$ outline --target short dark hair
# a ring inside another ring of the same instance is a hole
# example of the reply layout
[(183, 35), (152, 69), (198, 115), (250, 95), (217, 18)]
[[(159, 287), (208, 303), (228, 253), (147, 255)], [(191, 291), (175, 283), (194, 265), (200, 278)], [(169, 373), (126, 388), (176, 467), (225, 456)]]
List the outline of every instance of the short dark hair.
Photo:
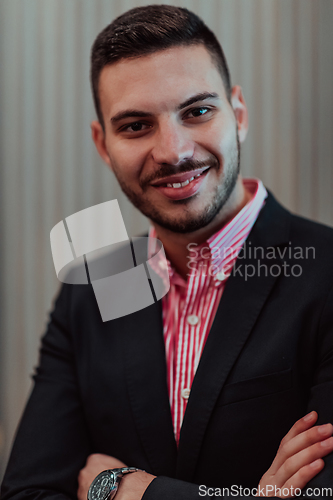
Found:
[(92, 47), (91, 56), (91, 81), (93, 97), (97, 115), (104, 129), (104, 123), (100, 105), (99, 92), (99, 80), (102, 69), (106, 66), (125, 58), (133, 58), (143, 56), (176, 46), (185, 46), (203, 44), (211, 55), (221, 75), (228, 100), (231, 101), (231, 85), (229, 71), (224, 53), (216, 37), (212, 32), (197, 15), (185, 8), (166, 5), (150, 5), (134, 8), (119, 16), (98, 35)]

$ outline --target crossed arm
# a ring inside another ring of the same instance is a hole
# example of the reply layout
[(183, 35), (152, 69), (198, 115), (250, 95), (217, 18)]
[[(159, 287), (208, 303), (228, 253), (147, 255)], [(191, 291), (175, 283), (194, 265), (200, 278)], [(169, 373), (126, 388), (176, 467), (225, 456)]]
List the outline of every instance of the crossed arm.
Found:
[[(122, 465), (116, 459), (105, 455), (90, 455), (96, 450), (109, 450), (110, 446), (103, 447), (104, 435), (95, 422), (103, 428), (102, 410), (83, 400), (91, 396), (91, 390), (80, 391), (78, 369), (82, 370), (79, 375), (85, 382), (84, 388), (89, 388), (90, 373), (86, 363), (86, 357), (82, 356), (85, 362), (77, 368), (74, 358), (74, 342), (80, 353), (83, 347), (90, 347), (90, 338), (83, 336), (82, 330), (84, 326), (82, 320), (77, 328), (77, 337), (68, 333), (73, 330), (69, 306), (74, 309), (80, 306), (71, 303), (70, 286), (63, 289), (42, 347), (42, 355), (35, 386), (21, 423), (3, 485), (2, 496), (4, 500), (66, 499), (75, 498), (77, 489), (77, 476), (79, 470), (79, 500), (85, 500), (89, 485), (100, 471)], [(317, 476), (324, 466), (323, 458), (333, 450), (332, 424), (316, 426), (317, 414), (311, 411), (307, 419), (299, 420), (282, 441), (273, 463), (261, 479), (259, 486), (275, 485), (280, 488), (286, 485), (301, 488), (308, 483), (325, 486), (331, 486), (332, 473), (328, 464), (332, 462), (332, 456), (327, 458), (327, 465), (319, 476)], [(197, 485), (161, 476), (156, 477), (142, 472), (125, 476), (117, 493), (117, 500), (164, 499), (174, 498), (178, 500), (199, 498)], [(309, 409), (314, 408), (318, 411), (321, 423), (332, 422), (332, 409), (331, 396), (333, 388), (332, 301), (325, 308), (320, 330), (321, 362), (319, 374), (315, 378), (308, 403)], [(130, 427), (125, 435), (126, 447), (130, 446), (136, 435)], [(119, 441), (115, 433), (115, 455), (119, 455)], [(131, 463), (126, 464), (146, 468), (144, 459), (141, 464)], [(113, 372), (119, 371), (116, 363)], [(141, 444), (138, 439), (136, 446), (140, 448)], [(139, 456), (129, 452), (127, 456)], [(85, 457), (89, 457), (85, 467)], [(106, 438), (111, 441), (108, 433)], [(102, 389), (98, 394), (104, 394)]]
[[(265, 491), (267, 486), (275, 486), (288, 494), (284, 496), (289, 498), (296, 489), (303, 489), (309, 481), (323, 469), (324, 465), (322, 458), (333, 451), (332, 423), (314, 426), (318, 417), (316, 412), (312, 411), (303, 418), (297, 421), (282, 441), (272, 465), (262, 477), (258, 486), (258, 496), (272, 496)], [(93, 454), (88, 457), (85, 467), (80, 471), (78, 479), (78, 500), (86, 500), (89, 487), (94, 478), (103, 470), (125, 466), (125, 464), (116, 458), (101, 454)], [(134, 474), (125, 475), (122, 480), (117, 495), (117, 500), (140, 500), (148, 487), (156, 477), (143, 471), (139, 471)]]

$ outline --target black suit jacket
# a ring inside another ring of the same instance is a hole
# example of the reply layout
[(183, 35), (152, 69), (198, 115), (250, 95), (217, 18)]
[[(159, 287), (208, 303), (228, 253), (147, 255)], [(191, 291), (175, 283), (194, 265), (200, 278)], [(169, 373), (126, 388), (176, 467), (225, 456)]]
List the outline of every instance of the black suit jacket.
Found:
[[(220, 487), (256, 487), (262, 475), (269, 467), (277, 451), (280, 441), (297, 419), (314, 409), (319, 413), (319, 423), (333, 422), (333, 229), (290, 215), (270, 194), (236, 263), (235, 271), (228, 281), (194, 379), (182, 427), (178, 451), (174, 440), (166, 381), (166, 369), (160, 301), (138, 312), (103, 324), (91, 286), (63, 285), (42, 343), (40, 363), (35, 378), (35, 385), (20, 425), (3, 484), (2, 499), (76, 498), (77, 476), (89, 454), (98, 452), (114, 456), (131, 466), (136, 466), (158, 476), (147, 489), (143, 499), (198, 499), (198, 484)], [(324, 470), (311, 481), (311, 486), (333, 486), (333, 455), (328, 455)], [(260, 249), (254, 258), (254, 248)]]

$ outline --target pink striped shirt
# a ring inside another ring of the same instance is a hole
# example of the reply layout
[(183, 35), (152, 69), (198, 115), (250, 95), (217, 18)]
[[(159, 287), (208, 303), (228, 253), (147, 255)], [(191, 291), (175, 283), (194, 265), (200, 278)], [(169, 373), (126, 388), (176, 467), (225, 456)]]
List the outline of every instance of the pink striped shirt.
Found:
[[(260, 180), (252, 179), (244, 179), (244, 186), (254, 195), (247, 204), (228, 224), (209, 238), (205, 243), (198, 245), (194, 243), (190, 244), (188, 281), (185, 281), (173, 268), (167, 260), (170, 282), (170, 290), (162, 300), (163, 325), (167, 368), (167, 379), (171, 411), (175, 437), (178, 444), (182, 423), (196, 370), (211, 327), (229, 275), (240, 251), (258, 216), (267, 195), (267, 191)], [(152, 225), (148, 236), (154, 238), (159, 237)], [(151, 246), (148, 250), (149, 258), (153, 255), (154, 250)]]

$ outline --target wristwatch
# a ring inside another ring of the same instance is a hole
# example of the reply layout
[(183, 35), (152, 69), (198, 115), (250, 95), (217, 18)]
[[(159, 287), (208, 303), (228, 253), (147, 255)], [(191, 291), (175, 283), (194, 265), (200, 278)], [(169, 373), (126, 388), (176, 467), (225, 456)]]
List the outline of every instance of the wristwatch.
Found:
[(123, 468), (118, 468), (106, 470), (97, 475), (90, 486), (87, 496), (88, 500), (112, 500), (115, 496), (117, 492), (120, 480), (125, 474), (138, 471), (140, 469), (133, 467), (121, 467)]

